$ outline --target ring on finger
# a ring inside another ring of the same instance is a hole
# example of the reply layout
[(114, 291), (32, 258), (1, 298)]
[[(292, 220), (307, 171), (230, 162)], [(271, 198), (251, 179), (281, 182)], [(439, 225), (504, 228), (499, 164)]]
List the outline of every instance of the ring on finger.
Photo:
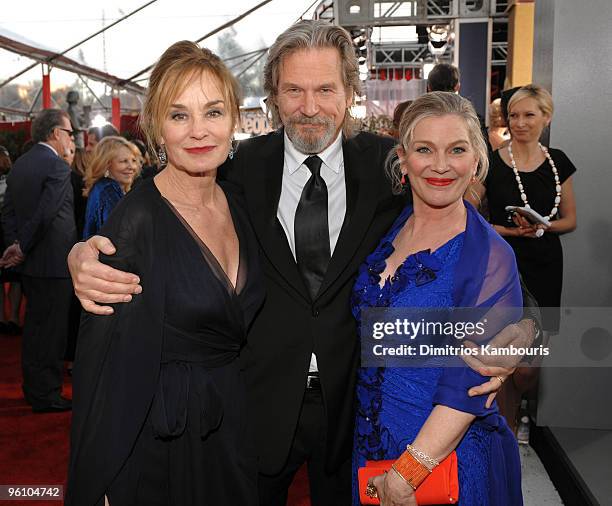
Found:
[(371, 483), (368, 483), (365, 492), (368, 497), (373, 498), (378, 498), (376, 486)]
[(497, 378), (500, 382), (500, 384), (503, 384), (505, 380), (506, 379), (502, 376), (495, 376), (495, 378)]

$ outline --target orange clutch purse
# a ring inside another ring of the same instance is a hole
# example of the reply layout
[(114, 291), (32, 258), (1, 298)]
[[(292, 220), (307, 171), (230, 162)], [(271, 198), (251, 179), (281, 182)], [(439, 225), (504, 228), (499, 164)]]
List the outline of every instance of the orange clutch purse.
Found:
[[(455, 450), (444, 459), (421, 484), (415, 492), (418, 505), (429, 505), (452, 504), (457, 503), (459, 496), (459, 490), (457, 460), (457, 456)], [(395, 460), (383, 460), (381, 461), (366, 461), (366, 466), (358, 469), (358, 481), (360, 500), (363, 505), (376, 505), (380, 504), (379, 499), (369, 497), (365, 493), (369, 478), (383, 474), (385, 471), (389, 471)]]

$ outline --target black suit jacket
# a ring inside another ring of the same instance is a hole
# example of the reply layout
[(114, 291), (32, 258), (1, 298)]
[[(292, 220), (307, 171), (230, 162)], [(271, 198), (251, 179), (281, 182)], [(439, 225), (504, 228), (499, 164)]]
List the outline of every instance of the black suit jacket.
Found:
[(66, 258), (70, 249), (77, 240), (72, 189), (70, 177), (70, 169), (66, 162), (52, 152), (47, 146), (36, 144), (16, 161), (7, 178), (7, 187), (2, 212), (2, 224), (7, 245), (18, 239), (26, 260), (20, 267), (23, 274), (36, 277), (69, 277)]
[(288, 455), (300, 412), (312, 352), (316, 353), (327, 417), (328, 455), (327, 467), (332, 470), (351, 456), (356, 371), (360, 355), (356, 324), (350, 310), (350, 297), (357, 269), (388, 229), (406, 200), (392, 195), (390, 183), (384, 174), (385, 160), (394, 140), (363, 133), (343, 142), (343, 147), (347, 208), (342, 229), (319, 293), (312, 302), (301, 277), (284, 232), (277, 218), (284, 162), (284, 137), (281, 131), (240, 143), (232, 164), (225, 165), (223, 176), (242, 186), (252, 224), (259, 242), (267, 292), (266, 301), (251, 330), (241, 357), (246, 375), (251, 414), (256, 429), (260, 472), (273, 475), (282, 469)]

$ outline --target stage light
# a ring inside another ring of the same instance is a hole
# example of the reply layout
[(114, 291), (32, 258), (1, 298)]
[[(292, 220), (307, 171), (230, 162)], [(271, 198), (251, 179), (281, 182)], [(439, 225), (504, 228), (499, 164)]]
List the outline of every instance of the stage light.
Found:
[(102, 127), (107, 124), (109, 123), (105, 117), (100, 114), (97, 114), (93, 119), (91, 123), (91, 127)]
[(429, 52), (436, 57), (445, 53), (448, 45), (450, 29), (449, 25), (435, 25), (427, 27), (428, 39), (429, 37), (428, 46)]

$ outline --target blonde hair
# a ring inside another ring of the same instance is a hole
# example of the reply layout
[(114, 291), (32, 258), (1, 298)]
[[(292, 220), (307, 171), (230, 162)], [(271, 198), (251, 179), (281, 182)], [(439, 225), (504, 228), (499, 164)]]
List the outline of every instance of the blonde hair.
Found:
[(502, 128), (507, 126), (505, 119), (502, 112), (501, 99), (497, 98), (491, 102), (489, 110), (489, 126), (492, 128)]
[[(280, 68), (284, 58), (300, 50), (326, 48), (336, 49), (340, 57), (341, 73), (345, 90), (353, 97), (361, 92), (361, 84), (357, 59), (350, 34), (343, 27), (332, 25), (322, 20), (302, 20), (281, 33), (269, 50), (267, 59), (264, 69), (264, 90), (267, 95), (267, 104), (274, 127), (282, 126), (282, 121), (275, 101), (277, 97)], [(343, 133), (346, 138), (354, 134), (354, 120), (346, 110), (343, 125)]]
[(170, 46), (162, 55), (152, 71), (140, 121), (141, 128), (146, 136), (148, 145), (151, 151), (157, 154), (157, 150), (160, 144), (163, 123), (172, 102), (181, 94), (194, 78), (199, 77), (206, 73), (214, 78), (218, 83), (231, 116), (234, 126), (238, 124), (240, 117), (240, 91), (238, 82), (225, 65), (221, 59), (208, 49), (202, 48), (192, 41), (180, 41)]
[[(85, 172), (83, 196), (88, 196), (95, 183), (104, 177), (119, 149), (124, 148), (128, 148), (137, 158), (140, 158), (140, 152), (136, 146), (122, 137), (116, 136), (109, 136), (103, 138), (95, 147), (90, 160), (86, 167)], [(135, 177), (139, 174), (140, 167), (138, 167)]]
[(526, 98), (533, 98), (537, 104), (542, 113), (552, 118), (554, 107), (552, 96), (546, 89), (538, 85), (532, 84), (522, 87), (512, 95), (508, 103), (507, 111), (510, 114), (512, 107), (518, 102)]
[(145, 160), (140, 149), (139, 148), (136, 144), (128, 140), (129, 146), (130, 144), (129, 148), (132, 152), (138, 163), (138, 165), (137, 172), (135, 177), (139, 175)]
[[(423, 119), (448, 115), (456, 115), (463, 120), (467, 128), (470, 145), (474, 149), (478, 162), (476, 177), (481, 183), (486, 177), (489, 165), (487, 145), (483, 137), (479, 120), (473, 106), (470, 101), (453, 92), (431, 92), (423, 95), (414, 101), (403, 113), (399, 128), (399, 147), (407, 148), (412, 141), (416, 126)], [(387, 174), (391, 181), (393, 191), (396, 195), (403, 191), (400, 163), (394, 149), (389, 156), (387, 166)]]

